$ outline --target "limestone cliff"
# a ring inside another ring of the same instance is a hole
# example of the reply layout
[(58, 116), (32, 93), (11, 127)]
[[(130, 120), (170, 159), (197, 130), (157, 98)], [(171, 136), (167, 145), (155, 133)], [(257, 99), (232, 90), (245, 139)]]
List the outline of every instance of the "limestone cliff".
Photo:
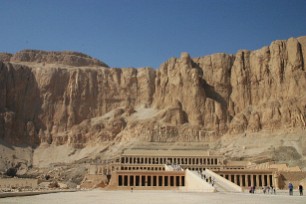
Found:
[(70, 52), (54, 52), (27, 50), (12, 54), (0, 53), (0, 113), (0, 141), (8, 145), (39, 147), (43, 145), (59, 146), (66, 145), (71, 148), (79, 149), (98, 144), (102, 145), (133, 141), (162, 142), (207, 142), (219, 139), (223, 135), (234, 135), (244, 133), (280, 130), (286, 131), (304, 128), (306, 119), (306, 66), (304, 61), (306, 57), (306, 37), (274, 41), (271, 45), (255, 51), (240, 50), (235, 56), (221, 53), (192, 59), (188, 53), (182, 53), (181, 58), (171, 58), (157, 70), (149, 68), (109, 68), (105, 63), (80, 53)]

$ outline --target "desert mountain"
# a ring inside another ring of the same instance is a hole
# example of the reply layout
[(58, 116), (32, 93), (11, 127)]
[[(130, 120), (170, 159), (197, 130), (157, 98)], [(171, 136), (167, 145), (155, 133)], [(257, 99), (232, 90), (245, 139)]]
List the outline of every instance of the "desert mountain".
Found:
[(103, 62), (81, 53), (65, 51), (61, 52), (54, 52), (31, 50), (20, 51), (15, 54), (0, 53), (0, 152), (0, 168), (4, 169), (15, 162), (22, 161), (27, 165), (43, 166), (59, 162), (69, 163), (86, 159), (105, 158), (116, 154), (124, 148), (135, 146), (143, 148), (204, 148), (222, 153), (229, 157), (247, 158), (255, 161), (278, 160), (290, 161), (305, 166), (301, 161), (305, 161), (306, 149), (305, 129), (306, 121), (306, 37), (274, 41), (270, 45), (254, 51), (240, 50), (234, 55), (220, 53), (202, 57), (193, 58), (183, 52), (179, 58), (171, 58), (155, 70), (151, 68), (110, 68)]

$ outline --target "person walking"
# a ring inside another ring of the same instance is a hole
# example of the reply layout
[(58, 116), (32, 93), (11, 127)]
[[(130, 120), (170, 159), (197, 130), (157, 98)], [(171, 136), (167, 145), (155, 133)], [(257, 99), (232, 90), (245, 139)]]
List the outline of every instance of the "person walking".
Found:
[(299, 190), (300, 196), (303, 196), (303, 187), (301, 183), (299, 186)]
[(262, 187), (264, 195), (266, 192), (266, 186), (265, 186), (263, 187)]
[(212, 185), (213, 187), (216, 181), (214, 176), (212, 179)]
[(290, 182), (289, 181), (288, 187), (289, 191), (289, 195), (291, 195), (292, 197), (293, 193), (293, 184)]

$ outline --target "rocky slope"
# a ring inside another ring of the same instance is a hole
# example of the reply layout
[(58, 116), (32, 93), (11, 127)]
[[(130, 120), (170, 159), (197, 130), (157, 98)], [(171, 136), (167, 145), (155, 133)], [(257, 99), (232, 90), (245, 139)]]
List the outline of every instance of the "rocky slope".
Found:
[[(105, 63), (80, 53), (68, 52), (52, 52), (29, 50), (21, 51), (15, 54), (0, 53), (0, 64), (0, 142), (7, 147), (31, 147), (35, 150), (31, 153), (33, 160), (27, 164), (41, 165), (56, 162), (71, 162), (84, 158), (104, 157), (118, 152), (124, 147), (139, 144), (153, 145), (158, 143), (172, 145), (179, 143), (183, 146), (195, 144), (211, 148), (232, 156), (247, 155), (255, 157), (263, 152), (270, 152), (272, 146), (278, 147), (284, 145), (294, 146), (300, 157), (294, 160), (305, 159), (306, 142), (303, 138), (306, 118), (306, 37), (272, 41), (271, 45), (255, 51), (239, 50), (235, 56), (221, 53), (192, 59), (188, 53), (182, 53), (180, 58), (171, 58), (157, 70), (149, 68), (109, 68)], [(252, 146), (255, 137), (264, 139), (277, 137), (277, 139), (270, 139), (246, 152), (246, 146)], [(237, 137), (237, 147), (233, 146), (233, 139)], [(2, 155), (2, 161), (12, 159)], [(243, 146), (245, 150), (239, 150)], [(245, 137), (243, 141), (238, 141)]]

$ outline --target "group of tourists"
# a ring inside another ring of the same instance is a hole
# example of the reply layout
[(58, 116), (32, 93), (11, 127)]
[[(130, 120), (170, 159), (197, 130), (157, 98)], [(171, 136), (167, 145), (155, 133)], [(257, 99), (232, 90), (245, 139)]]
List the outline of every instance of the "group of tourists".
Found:
[(249, 193), (250, 193), (254, 194), (256, 189), (256, 187), (255, 186), (251, 186), (250, 188), (249, 186)]
[[(263, 193), (266, 194), (276, 194), (276, 187), (275, 189), (272, 185), (270, 186), (266, 186), (262, 187)], [(289, 181), (288, 187), (289, 191), (289, 195), (293, 196), (293, 191), (294, 187), (292, 183), (290, 182)], [(298, 187), (299, 192), (300, 196), (303, 196), (303, 187), (301, 183)], [(249, 186), (249, 193), (253, 193), (254, 195), (256, 188), (255, 186), (251, 186), (250, 188)]]
[[(292, 183), (290, 182), (289, 181), (288, 187), (289, 191), (289, 195), (293, 196), (291, 195), (293, 195), (293, 191), (294, 187)], [(303, 197), (303, 187), (301, 183), (298, 187), (298, 189), (301, 197), (302, 195)]]
[(263, 193), (266, 194), (266, 193), (269, 194), (276, 194), (276, 190), (272, 185), (270, 186), (266, 186), (262, 187)]
[(175, 164), (171, 164), (171, 168), (172, 167), (174, 171), (182, 171), (182, 169), (180, 165), (173, 163)]
[(213, 187), (215, 183), (215, 178), (214, 177), (210, 177), (209, 176), (208, 181)]
[(200, 176), (201, 175), (201, 179), (206, 180), (206, 182), (210, 183), (213, 187), (215, 183), (215, 178), (210, 176), (209, 176), (207, 179), (205, 174), (202, 174), (199, 172)]

